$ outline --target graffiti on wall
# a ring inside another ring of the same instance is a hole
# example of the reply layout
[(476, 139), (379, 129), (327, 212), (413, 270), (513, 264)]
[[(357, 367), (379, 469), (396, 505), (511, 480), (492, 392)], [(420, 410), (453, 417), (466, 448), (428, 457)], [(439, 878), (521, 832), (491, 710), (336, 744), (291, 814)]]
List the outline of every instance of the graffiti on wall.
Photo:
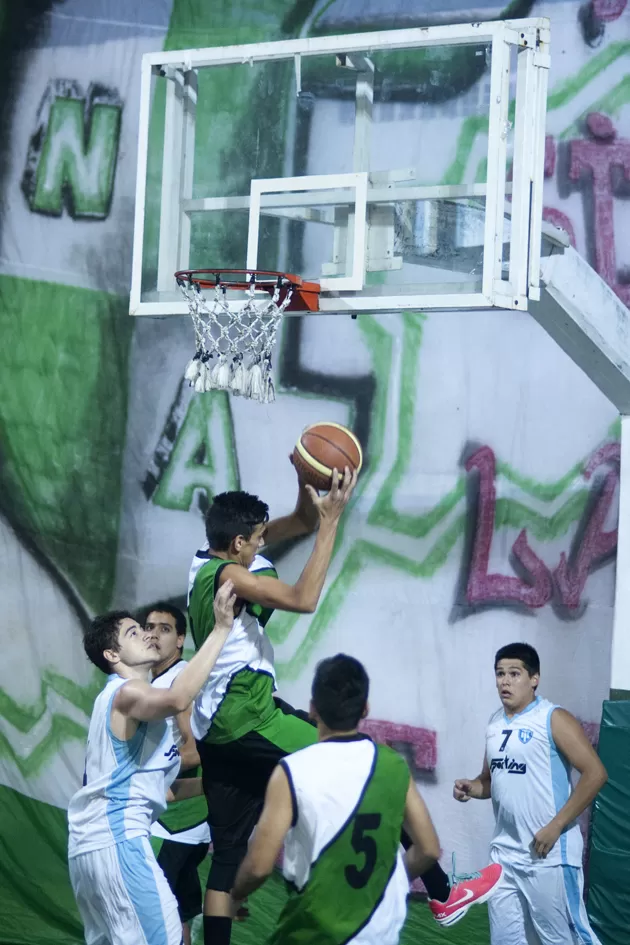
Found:
[(32, 212), (61, 217), (64, 207), (73, 219), (106, 219), (109, 213), (114, 189), (115, 172), (118, 158), (122, 105), (118, 91), (93, 82), (85, 95), (79, 83), (73, 80), (56, 79), (50, 81), (44, 93), (37, 113), (35, 130), (30, 140), (22, 182), (22, 189)]

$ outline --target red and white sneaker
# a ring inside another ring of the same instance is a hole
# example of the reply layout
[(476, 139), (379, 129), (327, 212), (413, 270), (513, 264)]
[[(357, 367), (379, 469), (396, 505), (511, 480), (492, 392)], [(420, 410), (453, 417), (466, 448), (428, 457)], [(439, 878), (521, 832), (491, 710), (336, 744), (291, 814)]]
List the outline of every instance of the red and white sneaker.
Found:
[(472, 905), (484, 903), (492, 896), (497, 889), (502, 876), (502, 867), (494, 862), (479, 872), (467, 875), (457, 876), (454, 869), (455, 864), (453, 855), (453, 869), (449, 899), (444, 903), (429, 899), (428, 903), (434, 918), (441, 925), (445, 927), (453, 925), (462, 919)]

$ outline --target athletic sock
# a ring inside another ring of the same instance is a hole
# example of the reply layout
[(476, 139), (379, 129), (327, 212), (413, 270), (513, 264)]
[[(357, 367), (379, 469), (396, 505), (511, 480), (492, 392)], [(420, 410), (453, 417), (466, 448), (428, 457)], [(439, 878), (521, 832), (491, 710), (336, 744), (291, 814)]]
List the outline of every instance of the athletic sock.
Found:
[(232, 921), (231, 918), (222, 916), (211, 916), (203, 915), (204, 945), (230, 945)]
[[(430, 898), (444, 904), (449, 897), (451, 889), (451, 885), (447, 875), (437, 862), (425, 873), (421, 877)], [(210, 945), (207, 941), (204, 945)]]

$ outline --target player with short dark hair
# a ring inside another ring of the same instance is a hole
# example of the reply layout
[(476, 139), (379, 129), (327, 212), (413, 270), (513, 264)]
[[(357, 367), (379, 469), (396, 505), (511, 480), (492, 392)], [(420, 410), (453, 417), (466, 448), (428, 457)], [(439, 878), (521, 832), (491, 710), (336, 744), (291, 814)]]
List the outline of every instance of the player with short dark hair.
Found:
[[(201, 795), (169, 804), (166, 810), (151, 827), (152, 844), (157, 856), (157, 860), (176, 898), (184, 932), (184, 945), (190, 944), (190, 923), (202, 910), (202, 893), (198, 869), (208, 853), (210, 838), (205, 797)], [(161, 688), (168, 688), (188, 664), (182, 657), (187, 627), (186, 617), (180, 609), (166, 602), (157, 602), (145, 614), (143, 624), (146, 632), (155, 636), (161, 662), (152, 668), (152, 685)], [(181, 762), (180, 779), (201, 778), (199, 757), (190, 726), (190, 707), (170, 721), (173, 731), (173, 740), (178, 746)]]
[[(441, 849), (431, 819), (403, 758), (390, 748), (375, 744), (369, 737), (358, 732), (359, 721), (368, 714), (369, 678), (360, 661), (341, 653), (318, 664), (312, 687), (311, 712), (317, 723), (318, 742), (281, 760), (269, 781), (263, 810), (246, 857), (239, 870), (233, 892), (236, 901), (253, 892), (269, 877), (284, 844), (283, 872), (294, 891), (282, 913), (270, 942), (274, 945), (318, 945), (323, 942), (360, 942), (364, 945), (396, 945), (406, 914), (409, 882), (436, 862)], [(413, 843), (403, 857), (399, 843), (403, 823)]]
[[(168, 635), (173, 630), (181, 639), (178, 643), (180, 654), (183, 649), (187, 629), (187, 621), (184, 612), (179, 608), (168, 602), (159, 601), (144, 610), (140, 618), (140, 623), (148, 631), (156, 629), (159, 643), (160, 629)], [(167, 614), (172, 620), (160, 623), (159, 617)]]
[[(331, 491), (321, 498), (310, 486), (300, 483), (297, 505), (292, 515), (269, 522), (268, 506), (257, 497), (241, 491), (216, 495), (205, 517), (208, 546), (195, 554), (189, 580), (189, 618), (196, 647), (213, 633), (214, 620), (211, 603), (215, 593), (225, 580), (232, 581), (241, 605), (236, 617), (234, 632), (192, 709), (191, 725), (200, 753), (213, 849), (204, 908), (204, 940), (211, 945), (226, 945), (230, 942), (232, 911), (230, 890), (261, 811), (268, 779), (281, 756), (316, 741), (316, 732), (306, 716), (274, 696), (275, 676), (273, 649), (264, 628), (274, 608), (306, 614), (316, 609), (332, 554), (339, 520), (356, 484), (356, 474), (347, 469), (341, 484), (335, 470)], [(279, 580), (273, 566), (259, 554), (262, 546), (306, 534), (318, 528), (314, 548), (298, 580), (292, 586)]]
[(68, 810), (70, 878), (85, 930), (86, 945), (109, 942), (119, 945), (181, 945), (182, 929), (176, 901), (153, 854), (149, 840), (150, 823), (164, 811), (168, 787), (173, 785), (177, 799), (187, 797), (187, 783), (174, 782), (181, 761), (168, 720), (186, 710), (207, 678), (233, 627), (235, 598), (231, 582), (226, 582), (215, 596), (215, 630), (168, 689), (160, 689), (149, 684), (151, 670), (160, 660), (155, 633), (146, 633), (130, 613), (119, 611), (95, 618), (85, 635), (84, 648), (91, 661), (109, 674), (105, 687), (95, 701), (89, 727), (83, 787), (71, 799)]
[[(486, 733), (486, 752), (481, 774), (477, 778), (456, 780), (453, 794), (457, 801), (492, 798), (496, 822), (490, 857), (503, 867), (503, 883), (489, 905), (492, 945), (528, 945), (532, 941), (562, 945), (600, 945), (590, 926), (583, 901), (582, 837), (577, 818), (591, 803), (608, 778), (605, 770), (574, 715), (537, 695), (540, 678), (540, 662), (536, 650), (528, 644), (514, 643), (499, 649), (494, 660), (496, 684), (502, 707), (491, 716)], [(573, 767), (581, 774), (574, 789), (570, 775)]]
[[(229, 945), (233, 905), (228, 895), (261, 811), (269, 778), (278, 762), (288, 754), (315, 743), (317, 734), (304, 712), (297, 711), (275, 696), (273, 649), (264, 629), (274, 609), (303, 613), (316, 610), (334, 545), (339, 520), (354, 488), (357, 476), (346, 469), (341, 485), (335, 469), (331, 491), (321, 498), (311, 487), (300, 482), (297, 506), (291, 516), (269, 522), (267, 505), (254, 496), (240, 492), (217, 495), (206, 516), (208, 547), (196, 552), (189, 578), (189, 619), (197, 646), (212, 632), (213, 621), (210, 603), (222, 580), (231, 579), (242, 605), (235, 622), (235, 629), (205, 687), (194, 702), (191, 723), (200, 754), (214, 851), (204, 905), (204, 945)], [(453, 925), (474, 903), (488, 898), (500, 878), (500, 869), (493, 864), (477, 875), (450, 879), (437, 863), (422, 876), (436, 921)], [(278, 580), (274, 567), (258, 553), (261, 547), (311, 532), (319, 525), (313, 550), (298, 580), (292, 586)]]

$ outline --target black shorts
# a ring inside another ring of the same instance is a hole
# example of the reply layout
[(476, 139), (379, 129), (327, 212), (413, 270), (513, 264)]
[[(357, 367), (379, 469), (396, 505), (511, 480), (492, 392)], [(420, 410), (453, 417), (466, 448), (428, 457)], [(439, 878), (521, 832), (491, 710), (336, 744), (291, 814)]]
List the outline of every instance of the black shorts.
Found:
[[(261, 813), (267, 784), (275, 767), (289, 752), (259, 733), (252, 731), (234, 741), (223, 744), (197, 742), (202, 768), (203, 788), (208, 807), (208, 819), (212, 841), (212, 861), (207, 884), (209, 889), (227, 892), (232, 888), (238, 868), (247, 850), (247, 844)], [(276, 697), (275, 701), (283, 715), (290, 716), (291, 732), (295, 744), (296, 718), (305, 723), (303, 748), (315, 741), (312, 725), (306, 713), (294, 709)]]
[(186, 844), (166, 839), (162, 843), (157, 859), (158, 864), (161, 868), (177, 901), (181, 922), (189, 922), (202, 912), (202, 895), (201, 884), (198, 873), (198, 868), (208, 854), (209, 847), (208, 843), (196, 844)]

